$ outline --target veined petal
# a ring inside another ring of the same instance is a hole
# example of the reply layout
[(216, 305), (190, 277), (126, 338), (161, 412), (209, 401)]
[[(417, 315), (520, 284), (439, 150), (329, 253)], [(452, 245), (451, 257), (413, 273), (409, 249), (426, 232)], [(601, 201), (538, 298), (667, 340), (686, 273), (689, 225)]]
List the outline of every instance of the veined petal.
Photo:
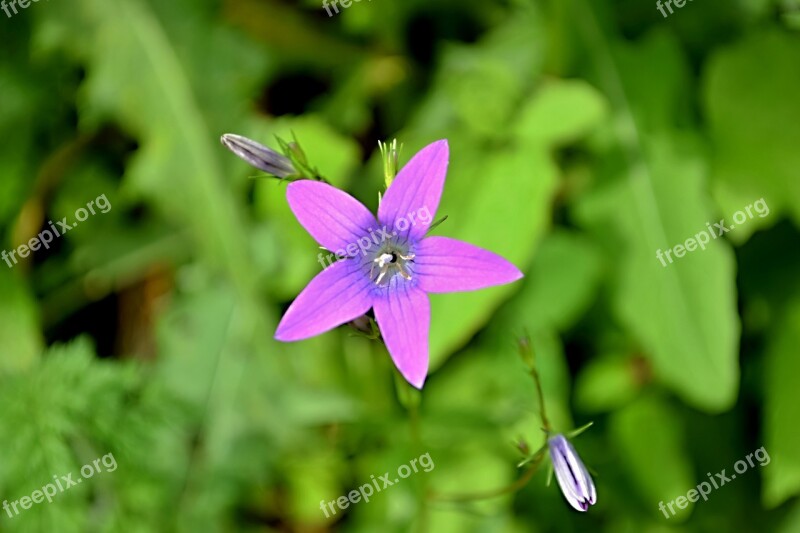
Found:
[(421, 389), (427, 375), (429, 351), (428, 344), (430, 317), (430, 304), (427, 295), (421, 290), (401, 284), (396, 289), (387, 291), (385, 295), (375, 296), (374, 307), (375, 316), (383, 338), (396, 367), (407, 381), (417, 388)]
[(423, 237), (434, 220), (443, 189), (449, 157), (449, 148), (446, 140), (439, 140), (420, 150), (400, 171), (382, 198), (378, 212), (378, 218), (382, 224), (399, 235), (407, 235), (415, 239)]
[(417, 246), (415, 269), (418, 279), (419, 287), (430, 293), (440, 293), (470, 291), (492, 286), (505, 284), (521, 279), (523, 275), (516, 266), (497, 254), (465, 242), (445, 237), (434, 236), (423, 239)]
[(366, 313), (372, 305), (371, 291), (372, 285), (358, 265), (358, 260), (348, 260), (337, 261), (315, 276), (289, 307), (278, 326), (275, 337), (279, 341), (297, 341), (320, 334), (352, 320)]
[(570, 505), (577, 510), (583, 512), (596, 502), (596, 490), (592, 479), (570, 442), (561, 434), (554, 436), (548, 440), (548, 447), (559, 487)]
[(356, 244), (359, 238), (367, 235), (370, 228), (377, 228), (376, 219), (366, 207), (350, 195), (326, 183), (309, 180), (299, 180), (288, 185), (286, 195), (290, 207), (300, 223), (319, 244), (331, 251), (344, 250), (350, 244)]

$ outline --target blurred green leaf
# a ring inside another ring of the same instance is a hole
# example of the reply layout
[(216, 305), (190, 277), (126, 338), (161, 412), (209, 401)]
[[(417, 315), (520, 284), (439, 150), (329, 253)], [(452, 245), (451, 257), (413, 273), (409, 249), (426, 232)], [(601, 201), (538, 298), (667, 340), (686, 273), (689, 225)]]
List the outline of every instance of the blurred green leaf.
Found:
[(800, 182), (797, 178), (797, 169), (800, 165), (800, 153), (797, 149), (797, 140), (800, 136), (800, 106), (796, 100), (800, 90), (800, 69), (796, 68), (796, 59), (800, 51), (800, 37), (774, 29), (755, 33), (716, 53), (710, 60), (705, 73), (703, 98), (709, 121), (714, 151), (714, 193), (726, 218), (763, 197), (770, 209), (770, 216), (752, 218), (729, 235), (736, 242), (744, 241), (757, 228), (771, 226), (785, 213), (793, 216), (796, 223), (800, 223)]
[[(126, 406), (123, 399), (138, 381), (132, 366), (98, 362), (88, 341), (81, 339), (68, 344), (51, 347), (40, 364), (5, 379), (0, 390), (0, 402), (4, 406), (0, 428), (0, 439), (4, 444), (4, 453), (24, 460), (6, 461), (0, 467), (0, 485), (8, 499), (17, 499), (53, 481), (53, 477), (72, 473), (75, 480), (81, 466), (117, 449), (109, 449), (108, 441), (118, 429), (118, 424)], [(90, 489), (88, 483), (57, 494), (52, 503), (44, 503), (36, 510), (23, 511), (5, 526), (14, 531), (42, 531), (56, 529), (67, 531), (85, 531), (91, 517), (87, 503)], [(108, 472), (93, 483), (113, 483), (112, 473)]]
[[(253, 277), (247, 258), (242, 219), (236, 209), (230, 186), (223, 185), (219, 158), (227, 153), (216, 141), (221, 132), (212, 130), (209, 117), (201, 106), (201, 93), (194, 90), (193, 77), (206, 75), (198, 65), (190, 62), (173, 40), (186, 33), (166, 31), (184, 14), (172, 7), (162, 19), (147, 3), (132, 0), (116, 0), (103, 4), (83, 2), (80, 9), (51, 7), (47, 10), (48, 24), (55, 26), (73, 20), (69, 30), (56, 33), (64, 42), (56, 43), (43, 42), (42, 47), (64, 46), (92, 65), (83, 89), (80, 109), (85, 126), (92, 126), (112, 116), (139, 139), (140, 147), (126, 170), (124, 189), (130, 194), (150, 198), (168, 217), (187, 224), (198, 249), (203, 251), (212, 263), (226, 269), (241, 289), (246, 292)], [(238, 48), (230, 47), (227, 61), (236, 62), (243, 56)], [(217, 104), (232, 100), (230, 92), (216, 100)], [(83, 34), (75, 30), (80, 27), (89, 28)], [(203, 100), (210, 99), (203, 90)]]
[[(32, 368), (40, 359), (40, 354), (44, 347), (36, 304), (25, 282), (9, 269), (3, 261), (0, 265), (0, 330), (0, 345), (2, 349), (0, 360), (0, 374), (8, 373), (12, 374)], [(24, 268), (17, 264), (16, 269)]]
[(493, 321), (494, 329), (518, 333), (526, 328), (533, 330), (553, 328), (561, 332), (573, 325), (590, 304), (601, 281), (602, 256), (589, 239), (577, 233), (556, 229), (543, 239), (520, 290), (509, 302), (498, 310), (497, 320)]
[[(481, 449), (469, 448), (453, 453), (431, 455), (437, 459), (436, 468), (432, 473), (432, 485), (438, 494), (455, 495), (478, 493), (489, 491), (504, 487), (512, 483), (517, 474), (506, 461)], [(460, 504), (440, 504), (435, 507), (429, 522), (432, 530), (455, 533), (467, 530), (478, 530), (495, 531), (498, 526), (498, 520), (502, 521), (502, 514), (497, 512), (510, 496), (499, 497)], [(473, 512), (463, 512), (469, 508)], [(496, 519), (490, 518), (499, 514)]]
[[(614, 441), (618, 454), (623, 460), (621, 464), (641, 492), (642, 502), (648, 506), (653, 516), (663, 516), (658, 507), (660, 501), (670, 502), (695, 486), (691, 464), (686, 455), (683, 443), (684, 437), (684, 429), (676, 412), (664, 401), (655, 397), (644, 397), (611, 415), (610, 435)], [(675, 521), (682, 521), (688, 518), (688, 513), (676, 509)]]
[(713, 411), (726, 409), (734, 402), (738, 385), (737, 341), (739, 325), (736, 313), (733, 256), (728, 246), (722, 240), (710, 241), (705, 250), (698, 248), (684, 257), (659, 260), (656, 253), (669, 249), (706, 230), (706, 222), (714, 220), (702, 187), (702, 163), (688, 144), (679, 153), (661, 142), (648, 147), (646, 165), (632, 168), (630, 177), (598, 190), (582, 199), (576, 212), (585, 227), (597, 232), (606, 232), (605, 237), (613, 248), (606, 252), (620, 267), (615, 277), (613, 301), (615, 311), (642, 344), (646, 356), (652, 360), (657, 376), (689, 402), (701, 408)]
[(599, 93), (590, 84), (577, 80), (548, 80), (541, 88), (536, 98), (532, 100), (522, 109), (515, 128), (515, 134), (525, 141), (534, 144), (565, 144), (576, 141), (596, 126), (607, 114), (607, 103)]
[(208, 392), (218, 371), (218, 361), (220, 352), (224, 350), (225, 344), (230, 331), (232, 318), (234, 311), (234, 299), (228, 290), (221, 288), (210, 288), (187, 296), (173, 306), (160, 320), (158, 328), (158, 341), (159, 351), (165, 354), (159, 369), (163, 384), (173, 395), (194, 408), (196, 416), (201, 417), (206, 406)]
[[(619, 82), (628, 106), (639, 130), (643, 132), (664, 131), (672, 131), (676, 124), (681, 124), (688, 120), (691, 109), (686, 95), (691, 93), (690, 65), (678, 36), (664, 28), (655, 28), (634, 42), (617, 41), (612, 44), (613, 65), (619, 76)], [(599, 75), (609, 77), (613, 74), (604, 70)], [(604, 79), (603, 83), (611, 87), (613, 82), (609, 79)], [(595, 57), (601, 57), (599, 49)]]
[(800, 374), (800, 359), (797, 355), (797, 348), (800, 343), (800, 300), (795, 299), (776, 325), (767, 352), (767, 367), (764, 386), (766, 393), (765, 412), (765, 447), (771, 459), (771, 464), (763, 470), (764, 484), (763, 499), (766, 505), (773, 507), (779, 505), (791, 497), (800, 493), (800, 414), (798, 410), (796, 377)]
[(575, 385), (577, 406), (585, 412), (590, 413), (606, 412), (622, 408), (636, 396), (640, 390), (642, 385), (637, 374), (639, 367), (635, 359), (621, 355), (601, 355), (590, 362), (577, 377)]
[[(588, 132), (592, 125), (592, 119), (576, 120), (571, 125), (573, 129), (553, 130), (551, 137), (519, 138), (511, 146), (488, 151), (476, 161), (460, 160), (458, 156), (470, 150), (456, 138), (452, 145), (451, 162), (444, 194), (438, 213), (450, 216), (445, 224), (437, 228), (437, 232), (481, 246), (505, 257), (524, 271), (532, 259), (538, 243), (550, 225), (550, 205), (558, 183), (558, 170), (549, 151), (563, 139), (577, 137)], [(452, 349), (460, 344), (486, 322), (496, 306), (510, 293), (518, 289), (518, 283), (471, 293), (438, 295), (432, 298), (431, 367), (436, 368)], [(526, 113), (524, 109), (538, 106), (539, 99), (545, 99), (562, 112), (575, 116), (574, 106), (593, 98), (586, 87), (576, 90), (571, 82), (554, 83), (545, 90), (535, 93), (523, 106), (522, 118), (539, 120), (537, 113)], [(519, 122), (520, 131), (530, 131), (536, 125)], [(583, 111), (589, 117), (600, 118), (590, 107)], [(565, 97), (557, 97), (562, 91)]]
[(778, 530), (779, 533), (793, 533), (800, 530), (800, 505), (795, 504), (788, 517), (784, 521), (781, 526)]
[[(629, 46), (619, 46), (605, 35), (590, 3), (581, 2), (584, 34), (591, 48), (599, 81), (610, 94), (615, 114), (596, 148), (606, 156), (593, 193), (582, 196), (574, 212), (583, 225), (606, 244), (609, 261), (619, 266), (614, 274), (612, 304), (616, 314), (642, 346), (645, 356), (652, 359), (656, 375), (691, 404), (710, 411), (725, 410), (735, 403), (739, 374), (737, 347), (739, 330), (734, 279), (734, 256), (722, 240), (714, 240), (706, 233), (710, 245), (669, 262), (657, 255), (710, 228), (714, 212), (704, 190), (705, 164), (695, 136), (674, 132), (674, 115), (680, 116), (685, 62), (674, 37), (666, 35), (645, 40), (646, 46), (639, 50)], [(665, 92), (662, 99), (647, 94), (644, 73), (654, 78), (652, 83)], [(652, 69), (653, 60), (664, 59), (657, 69)]]

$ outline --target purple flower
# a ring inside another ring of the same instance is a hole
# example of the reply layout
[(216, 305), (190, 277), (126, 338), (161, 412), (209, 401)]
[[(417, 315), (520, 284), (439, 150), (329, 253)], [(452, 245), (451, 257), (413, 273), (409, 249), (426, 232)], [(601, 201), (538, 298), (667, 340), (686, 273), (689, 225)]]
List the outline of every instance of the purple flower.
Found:
[(583, 512), (596, 502), (596, 493), (593, 480), (568, 439), (559, 433), (548, 440), (548, 445), (552, 462), (558, 483), (566, 499), (573, 508)]
[(444, 184), (449, 156), (447, 140), (440, 140), (425, 147), (400, 171), (382, 198), (376, 219), (368, 209), (350, 195), (327, 184), (308, 180), (297, 181), (287, 186), (287, 200), (297, 219), (316, 241), (327, 250), (336, 251), (339, 258), (314, 278), (289, 307), (277, 328), (275, 339), (282, 341), (297, 341), (317, 335), (362, 316), (372, 308), (382, 336), (396, 367), (407, 381), (420, 389), (427, 375), (430, 304), (427, 294), (468, 291), (509, 283), (521, 278), (522, 274), (514, 265), (498, 255), (467, 243), (444, 237), (425, 237), (438, 207)]

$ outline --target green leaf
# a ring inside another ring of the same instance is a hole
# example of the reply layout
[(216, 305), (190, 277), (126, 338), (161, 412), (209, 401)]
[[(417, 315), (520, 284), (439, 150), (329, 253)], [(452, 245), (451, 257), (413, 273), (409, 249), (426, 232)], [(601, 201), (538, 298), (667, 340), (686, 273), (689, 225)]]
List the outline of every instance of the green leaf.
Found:
[(791, 497), (800, 494), (800, 412), (797, 400), (797, 377), (800, 373), (800, 359), (797, 355), (797, 348), (800, 344), (800, 299), (795, 299), (776, 326), (767, 351), (767, 364), (764, 386), (766, 392), (764, 433), (765, 437), (765, 447), (771, 458), (771, 464), (763, 470), (765, 484), (763, 498), (766, 505), (776, 507)]
[[(228, 272), (243, 294), (250, 292), (254, 274), (248, 258), (243, 219), (229, 184), (224, 178), (221, 157), (231, 155), (217, 142), (221, 131), (212, 127), (215, 114), (206, 111), (206, 102), (218, 105), (228, 103), (233, 109), (237, 92), (227, 88), (225, 93), (208, 93), (213, 89), (222, 90), (220, 83), (202, 83), (208, 75), (207, 66), (202, 62), (208, 55), (184, 56), (183, 49), (195, 49), (190, 45), (206, 30), (208, 40), (218, 44), (213, 55), (224, 49), (225, 62), (251, 64), (252, 56), (243, 53), (241, 47), (228, 44), (229, 36), (223, 31), (196, 28), (197, 32), (185, 32), (181, 25), (187, 21), (180, 4), (164, 4), (155, 9), (147, 3), (134, 0), (115, 0), (101, 4), (84, 0), (76, 7), (54, 8), (43, 13), (51, 31), (41, 36), (59, 36), (55, 42), (43, 41), (45, 49), (66, 48), (92, 66), (82, 87), (79, 109), (83, 127), (92, 127), (112, 117), (139, 141), (140, 146), (125, 169), (124, 189), (130, 194), (150, 200), (169, 218), (187, 226), (197, 250), (218, 267)], [(227, 69), (226, 79), (232, 80), (237, 75), (233, 69)]]
[[(739, 322), (737, 317), (733, 254), (724, 239), (712, 238), (707, 231), (715, 213), (705, 191), (705, 164), (701, 145), (692, 133), (679, 134), (674, 127), (689, 114), (685, 105), (687, 62), (675, 36), (661, 31), (645, 38), (638, 46), (614, 44), (614, 37), (605, 36), (589, 2), (581, 2), (584, 28), (600, 83), (610, 98), (615, 112), (595, 147), (603, 156), (598, 167), (594, 191), (581, 197), (574, 212), (580, 223), (604, 244), (609, 264), (615, 265), (611, 282), (612, 311), (652, 362), (657, 378), (677, 392), (684, 400), (701, 409), (717, 411), (729, 408), (735, 401), (739, 380), (738, 353)], [(677, 259), (671, 249), (702, 233), (710, 243)], [(647, 91), (650, 86), (661, 92), (659, 98)], [(672, 254), (661, 261), (664, 250)]]
[(504, 136), (508, 125), (513, 120), (516, 108), (525, 95), (525, 91), (529, 86), (532, 75), (542, 68), (542, 43), (537, 37), (537, 30), (542, 30), (542, 22), (533, 9), (520, 9), (513, 18), (489, 32), (479, 43), (470, 45), (453, 44), (445, 48), (439, 78), (443, 93), (450, 103), (455, 114), (464, 125), (479, 135), (490, 137)]
[[(0, 469), (0, 485), (11, 500), (28, 495), (52, 481), (54, 477), (72, 473), (73, 480), (78, 479), (81, 466), (118, 449), (110, 449), (108, 442), (114, 437), (117, 443), (125, 442), (119, 437), (120, 420), (131, 406), (124, 401), (137, 380), (132, 366), (117, 364), (111, 365), (96, 360), (90, 343), (83, 338), (67, 344), (51, 347), (39, 363), (26, 371), (4, 379), (0, 391), (0, 402), (3, 406), (3, 422), (0, 426), (0, 439), (4, 444), (4, 452), (10, 457), (20, 457), (25, 459), (4, 461)], [(110, 498), (114, 474), (107, 470), (95, 474), (91, 481), (56, 494), (51, 503), (45, 502), (16, 516), (7, 526), (13, 531), (40, 531), (56, 529), (67, 531), (86, 531), (91, 516), (89, 502), (92, 497)]]
[(526, 141), (535, 144), (567, 144), (578, 140), (604, 119), (608, 114), (607, 104), (600, 94), (588, 83), (580, 81), (549, 80), (543, 84), (536, 98), (522, 109), (514, 133)]
[(3, 348), (0, 352), (0, 374), (9, 373), (15, 373), (33, 367), (40, 357), (44, 344), (40, 329), (38, 311), (34, 299), (30, 293), (27, 284), (8, 268), (4, 263), (0, 263), (0, 322), (0, 344)]
[(795, 504), (788, 516), (783, 522), (780, 527), (777, 531), (780, 533), (794, 533), (800, 530), (800, 504)]
[(576, 405), (585, 412), (594, 413), (612, 411), (620, 408), (635, 398), (641, 387), (639, 372), (640, 366), (635, 359), (621, 355), (602, 355), (591, 360), (578, 376), (575, 384), (576, 392)]
[(686, 401), (702, 409), (717, 411), (729, 408), (735, 400), (738, 387), (738, 346), (739, 324), (736, 309), (736, 291), (734, 281), (734, 258), (728, 244), (721, 239), (711, 240), (704, 250), (697, 248), (680, 258), (672, 256), (672, 264), (665, 258), (661, 262), (657, 255), (707, 229), (706, 222), (712, 219), (710, 205), (703, 190), (702, 162), (690, 145), (677, 153), (665, 143), (656, 143), (647, 153), (647, 166), (635, 167), (633, 175), (583, 198), (576, 212), (585, 227), (601, 233), (608, 242), (609, 260), (619, 265), (613, 280), (613, 307), (616, 314), (641, 344), (645, 355), (652, 361), (657, 377), (674, 390)]
[[(680, 419), (669, 404), (655, 397), (643, 397), (625, 408), (612, 414), (610, 424), (610, 433), (621, 459), (620, 463), (641, 492), (641, 499), (654, 515), (663, 516), (658, 509), (659, 502), (664, 501), (669, 502), (695, 486), (691, 465), (683, 448), (684, 432)], [(678, 511), (673, 520), (680, 521), (688, 518), (688, 512)]]
[[(554, 146), (567, 139), (574, 139), (587, 132), (600, 117), (591, 105), (583, 112), (587, 116), (582, 120), (574, 111), (575, 106), (599, 98), (581, 84), (579, 89), (573, 82), (554, 82), (544, 90), (534, 93), (522, 106), (522, 118), (533, 122), (518, 122), (518, 132), (531, 132), (539, 125), (540, 115), (524, 109), (540, 107), (539, 100), (547, 100), (556, 113), (568, 114), (575, 117), (569, 128), (552, 129), (550, 135), (527, 137), (523, 134), (509, 146), (488, 150), (472, 138), (457, 136), (451, 137), (451, 159), (446, 186), (438, 214), (449, 216), (448, 221), (437, 229), (437, 233), (466, 241), (500, 254), (524, 271), (532, 259), (539, 241), (550, 226), (550, 206), (558, 184), (559, 171), (550, 152)], [(488, 321), (498, 304), (519, 287), (519, 283), (470, 293), (447, 294), (432, 296), (431, 367), (436, 368), (452, 350), (461, 344)]]
[[(38, 113), (43, 114), (51, 110), (53, 97), (44, 88), (44, 82), (49, 81), (43, 74), (40, 79), (33, 73), (25, 70), (26, 63), (22, 59), (22, 45), (17, 54), (8, 54), (0, 60), (0, 85), (3, 89), (3, 104), (0, 108), (0, 133), (5, 140), (0, 146), (0, 160), (4, 161), (0, 169), (0, 221), (4, 227), (10, 226), (10, 221), (17, 215), (35, 182), (32, 178), (36, 171), (32, 159), (36, 128), (35, 121), (30, 119)], [(3, 36), (7, 46), (16, 46), (8, 36)]]
[(210, 288), (196, 292), (189, 286), (181, 299), (174, 303), (159, 321), (157, 334), (159, 352), (165, 354), (162, 358), (157, 373), (163, 386), (175, 397), (185, 404), (192, 407), (197, 418), (202, 416), (206, 407), (207, 395), (219, 370), (220, 353), (224, 350), (230, 332), (235, 303), (233, 295), (224, 288)]
[(519, 332), (526, 328), (531, 330), (552, 328), (562, 332), (570, 327), (589, 306), (601, 281), (602, 257), (590, 240), (576, 232), (555, 230), (543, 239), (526, 277), (523, 281), (521, 291), (499, 310), (497, 320), (498, 330)]
[[(343, 480), (346, 470), (341, 457), (335, 449), (329, 449), (315, 450), (300, 457), (296, 456), (294, 460), (286, 464), (286, 470), (291, 506), (290, 512), (295, 520), (310, 523), (316, 523), (323, 517), (329, 517), (332, 523), (344, 513), (334, 502), (334, 514), (328, 507), (324, 513), (321, 508), (321, 501), (327, 502), (335, 500), (342, 495), (347, 495), (349, 491), (358, 487), (349, 487)], [(360, 483), (368, 483), (372, 480), (367, 478)]]
[[(471, 446), (463, 450), (434, 450), (430, 455), (436, 462), (436, 468), (428, 474), (437, 493), (445, 495), (469, 494), (490, 491), (509, 485), (518, 474), (505, 459), (485, 449)], [(502, 518), (505, 502), (510, 496), (484, 499), (464, 504), (435, 505), (430, 521), (431, 531), (454, 533), (466, 531), (509, 531), (504, 527), (492, 526), (491, 518)], [(465, 507), (473, 512), (464, 512)], [(480, 523), (484, 528), (476, 526)]]
[[(658, 28), (646, 34), (636, 42), (628, 42), (614, 43), (612, 48), (614, 65), (618, 72), (627, 105), (640, 131), (672, 131), (676, 124), (686, 121), (691, 112), (686, 96), (693, 88), (690, 83), (690, 66), (682, 43), (676, 35), (664, 28)], [(595, 57), (600, 56), (600, 51), (594, 50)], [(610, 89), (610, 84), (603, 89)]]
[(706, 71), (703, 98), (709, 121), (714, 153), (713, 180), (715, 197), (728, 217), (763, 197), (771, 210), (769, 216), (753, 218), (730, 234), (739, 243), (760, 227), (768, 227), (777, 222), (784, 212), (793, 216), (796, 223), (800, 223), (800, 182), (797, 178), (797, 170), (800, 166), (800, 152), (797, 148), (797, 140), (800, 136), (800, 107), (797, 103), (797, 96), (800, 92), (800, 71), (797, 67), (797, 58), (800, 53), (800, 38), (790, 33), (771, 30), (753, 34), (729, 47), (720, 50), (710, 61)]

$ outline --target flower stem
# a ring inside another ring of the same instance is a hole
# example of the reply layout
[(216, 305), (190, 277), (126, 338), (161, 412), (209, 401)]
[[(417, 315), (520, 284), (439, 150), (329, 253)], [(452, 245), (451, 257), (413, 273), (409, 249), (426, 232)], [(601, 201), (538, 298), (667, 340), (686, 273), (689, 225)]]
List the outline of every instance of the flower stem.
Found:
[(536, 368), (535, 359), (530, 336), (526, 333), (519, 341), (519, 345), (520, 353), (523, 359), (529, 367), (529, 371), (536, 385), (537, 396), (539, 404), (540, 416), (543, 428), (546, 433), (551, 433), (551, 427), (546, 412), (544, 397), (540, 378)]

